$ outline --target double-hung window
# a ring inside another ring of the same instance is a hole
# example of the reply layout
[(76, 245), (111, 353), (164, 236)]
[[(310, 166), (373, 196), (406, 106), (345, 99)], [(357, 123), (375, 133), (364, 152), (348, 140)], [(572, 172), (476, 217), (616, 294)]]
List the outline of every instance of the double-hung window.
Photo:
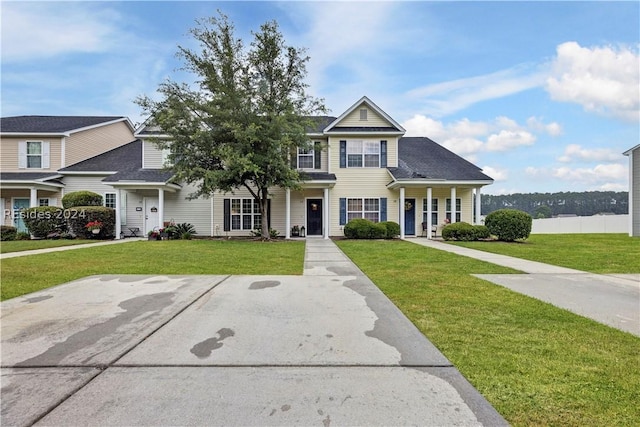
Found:
[(104, 198), (104, 206), (106, 207), (115, 209), (116, 207), (116, 193), (105, 193)]
[(19, 168), (24, 169), (49, 169), (49, 141), (20, 141), (18, 149), (19, 153)]
[(38, 141), (27, 141), (27, 168), (42, 168), (42, 142)]
[(349, 140), (347, 143), (347, 167), (380, 167), (380, 142), (376, 141)]
[[(431, 221), (432, 225), (437, 225), (438, 223), (438, 199), (434, 198), (432, 198), (432, 217)], [(428, 208), (427, 210), (428, 204), (428, 199), (423, 199), (423, 222), (427, 223)]]
[[(460, 222), (461, 220), (461, 200), (460, 198), (456, 198), (455, 207), (455, 222)], [(450, 222), (452, 219), (452, 209), (451, 199), (447, 197), (446, 202), (446, 217)]]
[(298, 162), (297, 167), (300, 169), (313, 169), (315, 165), (315, 150), (312, 146), (312, 148), (298, 148)]
[(380, 199), (376, 198), (347, 198), (347, 221), (351, 221), (353, 219), (365, 218), (374, 222), (379, 222), (380, 216)]
[(252, 230), (261, 228), (261, 223), (262, 219), (258, 203), (252, 198), (236, 198), (231, 200), (230, 218), (231, 230)]

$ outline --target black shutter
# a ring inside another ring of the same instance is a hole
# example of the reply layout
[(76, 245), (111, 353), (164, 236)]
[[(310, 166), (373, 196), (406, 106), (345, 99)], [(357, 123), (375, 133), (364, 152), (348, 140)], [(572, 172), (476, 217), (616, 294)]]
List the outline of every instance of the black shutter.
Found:
[(386, 140), (382, 140), (381, 142), (380, 140), (380, 164), (382, 168), (386, 168), (387, 166), (387, 142)]
[(380, 201), (380, 222), (388, 221), (387, 220), (387, 198), (384, 197), (379, 199)]
[(268, 199), (267, 202), (267, 222), (268, 228), (270, 231), (271, 227), (271, 199)]
[(317, 141), (315, 142), (314, 143), (314, 169), (321, 169), (321, 143)]
[(228, 199), (224, 199), (223, 203), (224, 207), (224, 231), (230, 231), (231, 225), (230, 203), (230, 199), (226, 198)]
[(347, 218), (346, 203), (346, 198), (340, 198), (339, 201), (339, 225), (345, 225), (346, 223)]
[(345, 140), (341, 140), (340, 143), (340, 168), (345, 168), (347, 167), (346, 150), (347, 141)]

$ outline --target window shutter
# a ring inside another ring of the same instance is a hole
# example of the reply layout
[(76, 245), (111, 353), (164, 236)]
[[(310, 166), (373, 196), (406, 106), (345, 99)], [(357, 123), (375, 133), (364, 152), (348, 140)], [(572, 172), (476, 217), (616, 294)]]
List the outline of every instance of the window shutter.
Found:
[(50, 144), (47, 140), (46, 142), (42, 142), (42, 162), (41, 167), (44, 169), (48, 169), (50, 166)]
[(340, 215), (339, 221), (339, 225), (345, 225), (346, 223), (347, 214), (346, 209), (346, 198), (340, 198), (339, 201), (339, 217)]
[(315, 142), (314, 143), (314, 169), (321, 169), (321, 143), (317, 141)]
[(387, 198), (380, 198), (380, 222), (387, 221)]
[(267, 222), (268, 228), (270, 231), (271, 227), (271, 199), (268, 199), (267, 204)]
[(57, 206), (57, 198), (49, 198), (49, 206)]
[(230, 199), (226, 198), (223, 202), (224, 208), (224, 231), (230, 231), (231, 224), (230, 203)]
[(380, 164), (382, 168), (386, 168), (387, 166), (387, 142), (386, 140), (382, 140), (381, 142), (380, 140)]
[(27, 168), (27, 142), (25, 141), (20, 141), (19, 144), (19, 153), (18, 166), (21, 170)]
[(347, 141), (345, 140), (341, 140), (340, 143), (340, 168), (346, 168), (347, 164), (346, 159)]

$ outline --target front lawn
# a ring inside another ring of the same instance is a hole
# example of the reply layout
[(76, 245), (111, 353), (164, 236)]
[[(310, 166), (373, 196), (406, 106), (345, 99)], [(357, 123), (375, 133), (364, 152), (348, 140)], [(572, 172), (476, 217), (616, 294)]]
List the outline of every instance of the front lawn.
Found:
[(67, 246), (83, 244), (100, 242), (100, 240), (76, 240), (63, 239), (59, 240), (26, 240), (6, 241), (0, 242), (0, 253), (6, 253), (32, 250)]
[(87, 276), (99, 274), (203, 274), (293, 275), (303, 274), (304, 242), (300, 241), (283, 242), (285, 241), (266, 242), (234, 240), (224, 241), (200, 240), (171, 240), (169, 241), (141, 241), (44, 254), (32, 255), (1, 260), (1, 299), (4, 300)]
[(453, 244), (483, 251), (511, 256), (599, 274), (624, 273), (640, 273), (640, 239), (636, 237), (630, 237), (626, 234), (533, 234), (523, 242), (512, 243), (498, 242), (448, 242)]
[[(445, 355), (513, 426), (597, 426), (633, 426), (640, 420), (640, 387), (639, 338), (472, 276), (471, 273), (508, 273), (509, 269), (402, 241), (363, 241), (341, 240), (337, 244)], [(606, 246), (598, 249), (602, 256), (606, 256)]]

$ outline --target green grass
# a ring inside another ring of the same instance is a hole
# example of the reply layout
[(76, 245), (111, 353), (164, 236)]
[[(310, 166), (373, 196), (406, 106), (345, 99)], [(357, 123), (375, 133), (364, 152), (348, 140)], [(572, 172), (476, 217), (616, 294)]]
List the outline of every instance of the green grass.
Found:
[(0, 243), (0, 253), (6, 253), (39, 249), (51, 248), (58, 247), (91, 243), (96, 243), (96, 240), (71, 240), (63, 239), (61, 240), (28, 240), (4, 241)]
[(498, 242), (448, 242), (453, 244), (488, 252), (501, 254), (600, 274), (621, 273), (640, 273), (640, 239), (621, 234), (539, 234), (533, 235), (523, 242), (512, 243)]
[(513, 426), (635, 426), (640, 418), (640, 338), (625, 333), (474, 277), (470, 273), (509, 273), (513, 270), (402, 241), (355, 241), (343, 240), (336, 243), (449, 359)]
[(303, 273), (304, 242), (265, 242), (233, 240), (228, 241), (192, 240), (190, 241), (140, 241), (75, 250), (4, 259), (0, 261), (1, 299), (4, 300), (87, 276), (98, 274), (211, 274), (298, 275)]

